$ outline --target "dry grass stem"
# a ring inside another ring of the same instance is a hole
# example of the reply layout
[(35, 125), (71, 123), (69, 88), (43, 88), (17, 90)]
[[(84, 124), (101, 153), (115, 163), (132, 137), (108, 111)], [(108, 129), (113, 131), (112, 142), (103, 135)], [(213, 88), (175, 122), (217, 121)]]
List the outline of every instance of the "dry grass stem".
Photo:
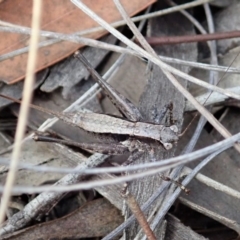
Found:
[(39, 35), (41, 17), (42, 1), (40, 0), (33, 0), (33, 6), (32, 29), (30, 43), (30, 50), (28, 58), (26, 73), (26, 79), (24, 84), (23, 95), (24, 96), (20, 110), (19, 119), (16, 131), (15, 140), (15, 144), (12, 155), (11, 160), (10, 168), (7, 177), (4, 189), (4, 191), (0, 207), (0, 224), (3, 222), (9, 199), (10, 199), (12, 187), (13, 187), (16, 173), (18, 166), (18, 161), (20, 157), (21, 147), (21, 142), (24, 136), (28, 116), (29, 106), (32, 96), (32, 91), (34, 83), (34, 75), (36, 62), (37, 58), (37, 54)]

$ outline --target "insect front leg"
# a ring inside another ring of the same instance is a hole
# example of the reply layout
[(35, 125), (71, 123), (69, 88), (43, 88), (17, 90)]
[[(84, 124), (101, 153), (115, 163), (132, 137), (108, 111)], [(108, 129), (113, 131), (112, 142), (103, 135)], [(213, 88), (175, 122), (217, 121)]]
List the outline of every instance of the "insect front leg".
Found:
[(154, 123), (158, 124), (162, 124), (164, 119), (165, 118), (169, 116), (169, 121), (167, 121), (171, 124), (169, 125), (173, 125), (175, 121), (174, 122), (173, 115), (173, 104), (171, 103), (166, 104), (159, 112), (159, 110), (158, 108), (155, 104), (152, 108), (152, 118)]
[(138, 109), (134, 104), (108, 84), (98, 73), (93, 67), (82, 54), (78, 51), (75, 53), (75, 57), (79, 59), (83, 65), (87, 68), (90, 73), (95, 81), (98, 83), (105, 92), (111, 101), (122, 114), (124, 116), (129, 120), (134, 121), (139, 121), (143, 118), (142, 117)]

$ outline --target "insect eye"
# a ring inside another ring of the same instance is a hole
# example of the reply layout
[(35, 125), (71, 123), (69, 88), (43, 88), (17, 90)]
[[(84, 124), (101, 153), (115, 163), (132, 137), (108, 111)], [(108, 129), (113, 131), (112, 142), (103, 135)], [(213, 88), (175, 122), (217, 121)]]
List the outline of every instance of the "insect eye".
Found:
[(172, 148), (172, 144), (170, 143), (165, 143), (163, 144), (166, 150), (168, 150)]
[(170, 128), (173, 132), (178, 133), (178, 127), (176, 125), (172, 125), (171, 127), (170, 125)]

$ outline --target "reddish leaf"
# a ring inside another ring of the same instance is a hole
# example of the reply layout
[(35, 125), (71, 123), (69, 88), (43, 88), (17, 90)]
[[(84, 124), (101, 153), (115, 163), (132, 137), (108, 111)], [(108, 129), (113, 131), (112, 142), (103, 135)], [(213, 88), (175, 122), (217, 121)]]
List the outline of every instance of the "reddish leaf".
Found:
[[(96, 22), (91, 19), (84, 13), (69, 1), (63, 0), (43, 0), (42, 22), (41, 29), (50, 31), (66, 33), (71, 33), (98, 26)], [(0, 12), (1, 20), (15, 24), (29, 27), (31, 22), (32, 1), (18, 0), (5, 0), (0, 5)], [(81, 47), (83, 46), (81, 45), (69, 42), (62, 42), (46, 47), (40, 49), (38, 55), (37, 71), (55, 63), (68, 56)], [(3, 61), (0, 65), (0, 79), (8, 84), (14, 83), (24, 78), (28, 53)], [(112, 0), (86, 0), (83, 2), (101, 17), (108, 22), (114, 22), (122, 19)], [(29, 40), (29, 36), (27, 35), (0, 32), (1, 45), (0, 46), (0, 54), (3, 54), (28, 46)], [(142, 10), (155, 1), (156, 0), (134, 0), (130, 1), (126, 0), (121, 0), (122, 3), (129, 15), (133, 15)], [(95, 39), (98, 38), (106, 33), (106, 31), (101, 31), (87, 36)]]

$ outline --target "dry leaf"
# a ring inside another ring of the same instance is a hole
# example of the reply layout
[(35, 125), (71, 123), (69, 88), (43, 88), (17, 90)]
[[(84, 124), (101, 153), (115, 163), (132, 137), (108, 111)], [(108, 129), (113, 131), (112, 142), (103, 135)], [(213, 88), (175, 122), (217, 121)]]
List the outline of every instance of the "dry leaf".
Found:
[[(98, 24), (77, 8), (70, 1), (60, 0), (62, 1), (47, 0), (43, 0), (42, 21), (41, 29), (44, 30), (62, 33), (73, 33), (98, 26)], [(30, 26), (32, 14), (32, 1), (16, 0), (12, 0), (10, 1), (5, 1), (0, 4), (0, 12), (1, 20), (4, 21), (23, 26)], [(81, 47), (82, 45), (69, 42), (61, 42), (50, 46), (41, 48), (38, 53), (38, 58), (37, 71), (55, 63), (68, 56)], [(11, 84), (23, 79), (25, 75), (26, 64), (28, 53), (1, 62), (0, 69), (0, 79), (6, 83)], [(84, 3), (107, 22), (114, 22), (122, 19), (112, 0), (99, 0), (97, 1), (85, 0)], [(5, 39), (1, 42), (0, 51), (0, 55), (28, 46), (29, 42), (29, 36), (27, 35), (0, 32), (0, 40)], [(131, 16), (142, 10), (155, 1), (153, 0), (132, 0), (134, 1), (123, 0), (122, 3), (129, 15)], [(88, 37), (96, 39), (105, 34), (106, 34), (106, 30), (88, 35)]]
[(107, 234), (115, 228), (122, 223), (123, 219), (119, 210), (114, 207), (106, 200), (104, 198), (92, 201), (83, 206), (72, 213), (62, 218), (52, 221), (40, 224), (23, 230), (3, 238), (1, 239), (16, 239), (20, 240), (31, 239), (36, 239), (36, 235), (40, 239), (62, 239), (69, 238), (73, 239), (82, 238), (88, 238), (105, 236)]

